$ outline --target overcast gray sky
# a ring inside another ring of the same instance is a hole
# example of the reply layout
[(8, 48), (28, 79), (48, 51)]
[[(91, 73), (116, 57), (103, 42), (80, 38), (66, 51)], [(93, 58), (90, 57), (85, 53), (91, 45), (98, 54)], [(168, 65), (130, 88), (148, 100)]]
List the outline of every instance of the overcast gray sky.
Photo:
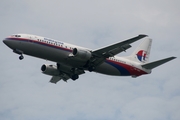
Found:
[[(14, 53), (0, 41), (0, 64), (1, 68), (0, 83), (0, 119), (3, 120), (51, 120), (126, 120), (180, 120), (180, 73), (180, 33), (180, 1), (178, 0), (88, 0), (27, 0), (0, 0), (0, 36), (1, 40), (9, 35), (16, 33), (26, 33), (49, 37), (69, 43), (94, 49), (108, 45), (129, 38), (133, 37), (139, 34), (146, 34), (153, 39), (150, 61), (158, 60), (165, 57), (174, 56), (178, 58), (153, 70), (152, 74), (143, 76), (137, 78), (125, 77), (116, 77), (93, 73), (88, 72), (82, 76), (76, 81), (69, 80), (67, 84), (61, 80), (57, 85), (49, 83), (50, 77), (40, 73), (40, 68), (43, 63), (56, 64), (51, 62), (31, 57), (25, 55), (25, 59), (21, 61), (18, 59), (18, 55)], [(119, 54), (119, 56), (129, 55), (137, 46), (141, 42), (134, 43), (132, 48), (125, 53)]]

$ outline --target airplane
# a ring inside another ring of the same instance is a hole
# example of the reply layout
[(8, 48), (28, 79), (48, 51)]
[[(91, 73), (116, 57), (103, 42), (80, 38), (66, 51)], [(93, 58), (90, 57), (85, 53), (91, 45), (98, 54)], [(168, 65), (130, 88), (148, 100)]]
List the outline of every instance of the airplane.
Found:
[[(67, 82), (68, 78), (74, 80), (78, 79), (80, 75), (85, 73), (85, 71), (95, 72), (108, 75), (117, 76), (131, 76), (134, 78), (146, 74), (150, 74), (153, 69), (167, 62), (176, 58), (177, 57), (170, 57), (156, 61), (152, 62), (148, 62), (149, 59), (152, 40), (147, 35), (141, 34), (137, 36), (117, 43), (104, 47), (94, 50), (74, 45), (60, 41), (55, 40), (50, 38), (34, 35), (28, 34), (14, 34), (5, 38), (3, 41), (7, 46), (13, 50), (13, 52), (19, 54), (19, 59), (21, 60), (24, 58), (24, 54), (43, 59), (52, 61), (56, 63), (55, 65), (43, 64), (41, 68), (42, 73), (52, 76), (50, 82), (55, 84), (62, 79), (63, 81)], [(130, 44), (139, 40), (144, 39), (143, 41), (130, 56), (120, 57), (115, 55), (125, 51), (131, 47), (133, 47)]]

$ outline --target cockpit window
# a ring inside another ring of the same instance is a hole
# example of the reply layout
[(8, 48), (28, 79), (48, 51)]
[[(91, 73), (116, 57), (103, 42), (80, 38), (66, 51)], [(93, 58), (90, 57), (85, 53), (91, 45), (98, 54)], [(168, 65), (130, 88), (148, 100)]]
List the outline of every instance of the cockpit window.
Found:
[(22, 37), (19, 35), (15, 35), (15, 37)]
[(21, 37), (21, 35), (12, 35), (12, 37)]

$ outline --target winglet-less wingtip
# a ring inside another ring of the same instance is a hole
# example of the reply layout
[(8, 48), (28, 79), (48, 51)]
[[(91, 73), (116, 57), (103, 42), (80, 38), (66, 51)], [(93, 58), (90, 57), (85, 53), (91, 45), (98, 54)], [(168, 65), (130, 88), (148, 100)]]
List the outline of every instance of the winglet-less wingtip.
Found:
[(172, 59), (176, 59), (178, 57), (174, 57), (173, 55)]
[(144, 38), (144, 37), (148, 37), (148, 35), (142, 34), (140, 34), (139, 37)]

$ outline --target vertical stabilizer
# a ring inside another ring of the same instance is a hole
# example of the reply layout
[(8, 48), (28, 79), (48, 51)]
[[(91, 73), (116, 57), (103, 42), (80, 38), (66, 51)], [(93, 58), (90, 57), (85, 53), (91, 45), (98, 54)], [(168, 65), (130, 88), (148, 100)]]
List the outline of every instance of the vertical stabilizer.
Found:
[(137, 47), (135, 51), (131, 54), (130, 59), (136, 62), (143, 63), (147, 63), (149, 59), (151, 46), (152, 43), (152, 39), (148, 38), (145, 38), (143, 42)]

